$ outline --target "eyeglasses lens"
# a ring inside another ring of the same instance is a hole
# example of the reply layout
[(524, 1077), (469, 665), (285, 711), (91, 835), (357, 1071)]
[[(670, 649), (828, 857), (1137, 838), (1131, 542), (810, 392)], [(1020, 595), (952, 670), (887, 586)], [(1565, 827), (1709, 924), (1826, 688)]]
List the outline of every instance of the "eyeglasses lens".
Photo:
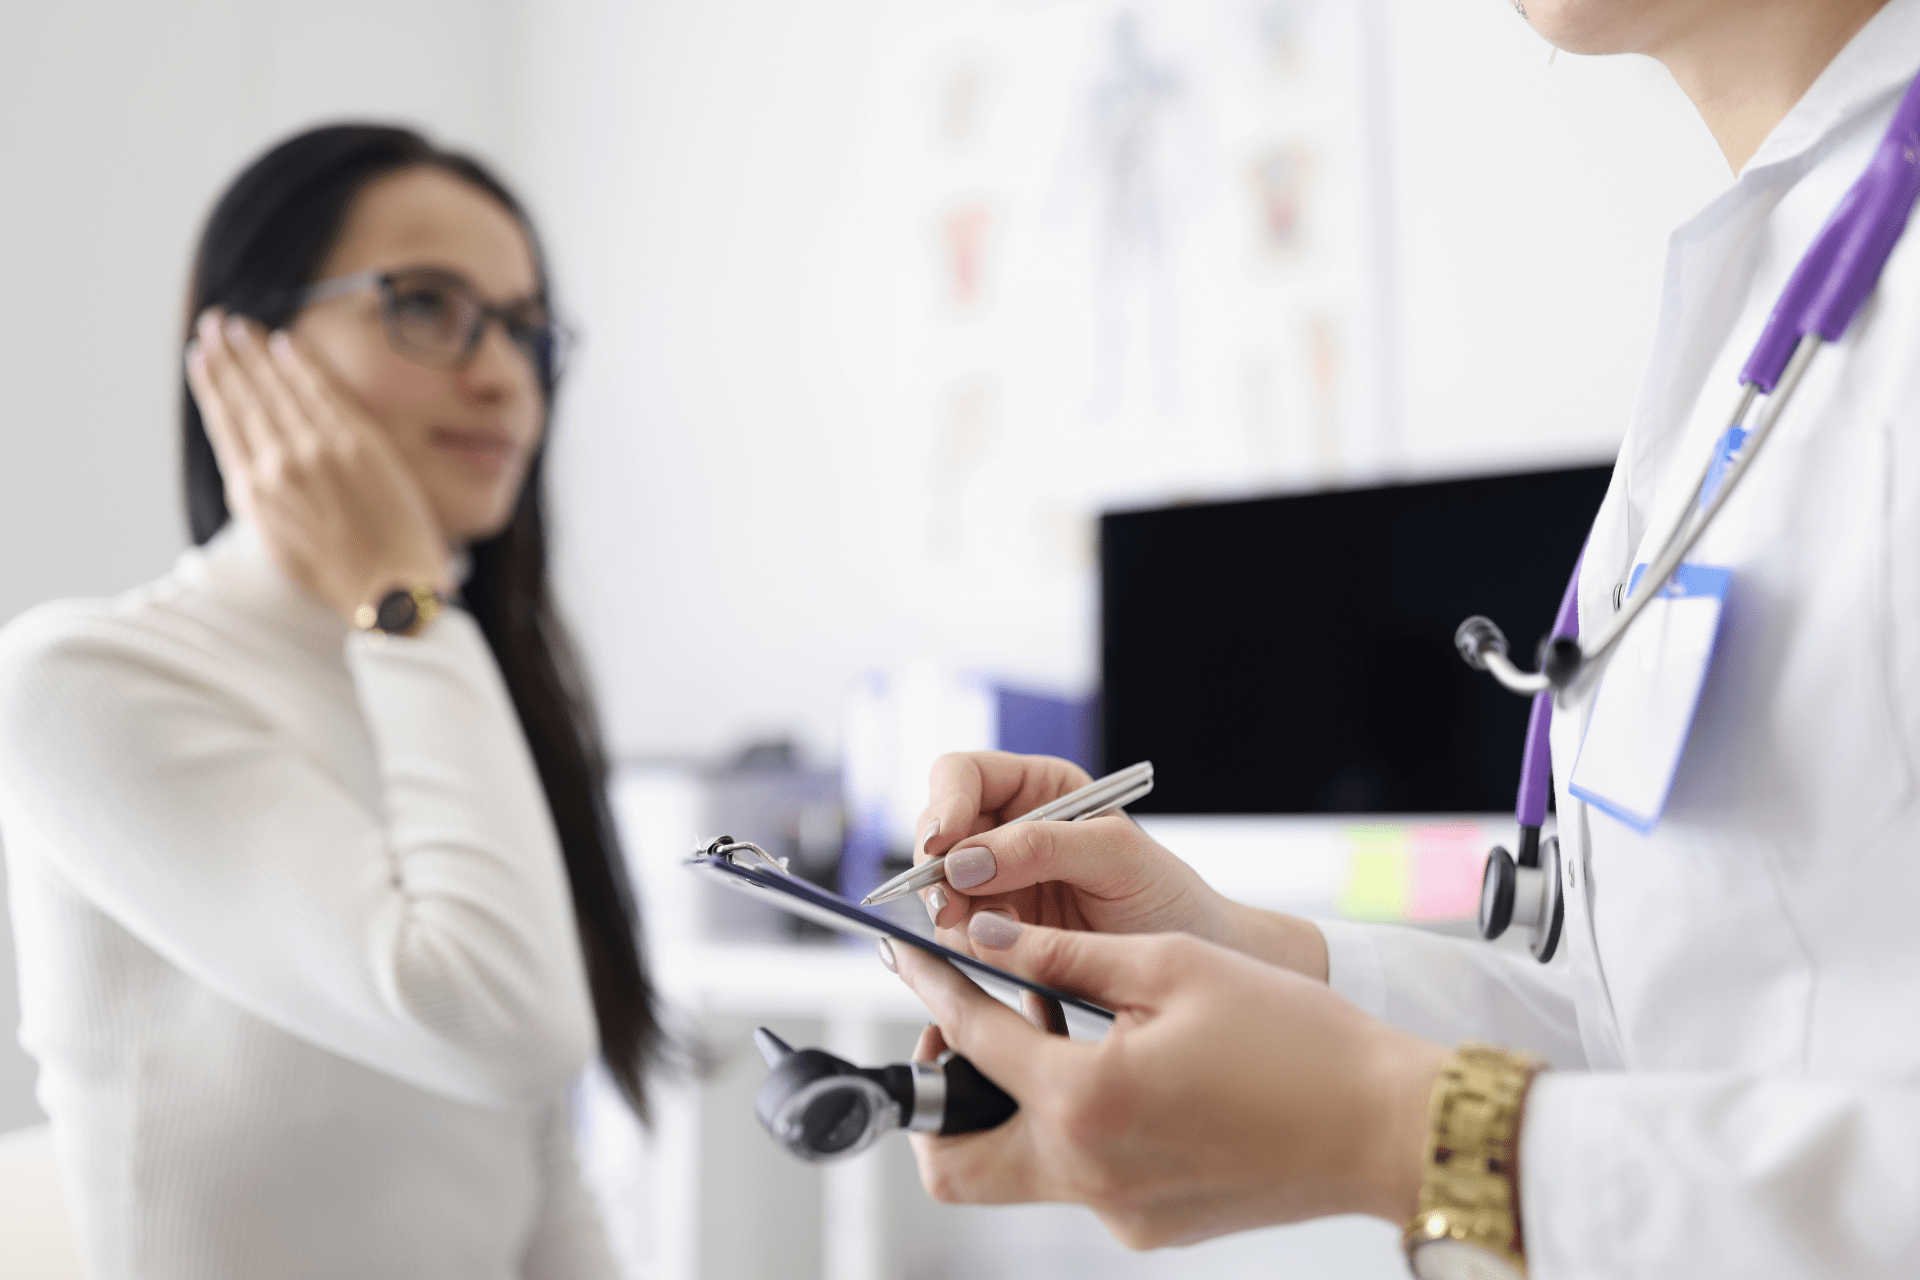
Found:
[(551, 323), (514, 323), (509, 326), (508, 332), (513, 341), (525, 351), (544, 384), (550, 386), (557, 381), (564, 356), (560, 329)]
[[(490, 312), (465, 280), (439, 271), (400, 272), (384, 281), (383, 312), (395, 348), (437, 365), (458, 366), (474, 352)], [(565, 331), (548, 319), (536, 304), (529, 304), (502, 320), (507, 336), (526, 354), (543, 383), (549, 386), (558, 378), (565, 355)]]
[(479, 302), (461, 282), (435, 273), (404, 273), (394, 277), (387, 283), (384, 312), (390, 333), (398, 346), (435, 361), (453, 364), (464, 358), (477, 325), (485, 319)]

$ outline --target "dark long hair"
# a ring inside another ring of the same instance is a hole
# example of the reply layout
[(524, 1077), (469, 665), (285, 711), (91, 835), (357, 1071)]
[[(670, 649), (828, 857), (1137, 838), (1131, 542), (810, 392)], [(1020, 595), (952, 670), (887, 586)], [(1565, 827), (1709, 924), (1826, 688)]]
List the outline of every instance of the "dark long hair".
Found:
[[(465, 605), (480, 626), (509, 690), (536, 765), (560, 840), (605, 1061), (628, 1102), (646, 1117), (645, 1073), (665, 1048), (653, 990), (639, 954), (635, 905), (606, 800), (607, 765), (580, 664), (551, 601), (542, 478), (549, 430), (533, 460), (510, 522), (500, 534), (469, 547), (471, 573), (463, 588)], [(528, 238), (543, 293), (550, 286), (540, 243), (522, 206), (500, 181), (472, 158), (439, 149), (415, 132), (399, 128), (348, 124), (312, 129), (278, 144), (241, 173), (218, 201), (205, 226), (193, 265), (183, 349), (195, 315), (214, 305), (278, 328), (293, 317), (288, 294), (311, 282), (334, 244), (356, 196), (374, 179), (407, 168), (434, 167), (467, 181), (514, 215)], [(181, 402), (186, 510), (195, 544), (204, 544), (229, 520), (222, 478), (197, 405), (183, 381)], [(549, 421), (556, 387), (542, 385)]]

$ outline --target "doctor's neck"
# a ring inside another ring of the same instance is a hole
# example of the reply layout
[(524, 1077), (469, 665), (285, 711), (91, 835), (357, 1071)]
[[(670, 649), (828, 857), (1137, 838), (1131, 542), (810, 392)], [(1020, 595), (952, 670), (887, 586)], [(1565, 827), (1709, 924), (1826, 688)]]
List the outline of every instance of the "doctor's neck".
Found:
[(1694, 104), (1736, 174), (1844, 46), (1888, 0), (1614, 0), (1529, 0), (1525, 10), (1534, 29), (1558, 47), (1580, 54), (1643, 53), (1663, 63)]

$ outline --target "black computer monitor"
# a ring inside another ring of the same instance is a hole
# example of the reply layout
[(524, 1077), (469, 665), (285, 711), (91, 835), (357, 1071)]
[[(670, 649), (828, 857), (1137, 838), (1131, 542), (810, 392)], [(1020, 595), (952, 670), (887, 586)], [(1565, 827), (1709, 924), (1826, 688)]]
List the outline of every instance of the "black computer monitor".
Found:
[(1150, 758), (1156, 766), (1156, 789), (1135, 811), (1172, 814), (1493, 813), (1513, 807), (1529, 703), (1462, 663), (1451, 642), (1459, 622), (1484, 613), (1504, 629), (1516, 661), (1531, 669), (1537, 640), (1546, 632), (1611, 475), (1604, 465), (1110, 513), (1101, 518), (1102, 760), (1109, 769)]

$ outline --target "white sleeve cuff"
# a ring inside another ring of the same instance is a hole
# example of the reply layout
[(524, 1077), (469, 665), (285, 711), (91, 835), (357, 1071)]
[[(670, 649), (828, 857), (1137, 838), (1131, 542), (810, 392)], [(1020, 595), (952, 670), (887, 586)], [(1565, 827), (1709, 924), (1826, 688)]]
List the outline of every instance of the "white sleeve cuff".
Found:
[(1325, 940), (1328, 959), (1328, 983), (1331, 989), (1368, 1014), (1382, 1020), (1386, 1020), (1386, 987), (1384, 967), (1373, 939), (1374, 930), (1370, 926), (1337, 920), (1313, 920)]
[(1565, 966), (1543, 966), (1526, 957), (1478, 942), (1404, 926), (1325, 920), (1315, 922), (1327, 944), (1330, 987), (1363, 1011), (1398, 1028), (1445, 1046), (1471, 1039), (1528, 1048), (1562, 1069), (1586, 1065), (1574, 1008), (1567, 986)]

